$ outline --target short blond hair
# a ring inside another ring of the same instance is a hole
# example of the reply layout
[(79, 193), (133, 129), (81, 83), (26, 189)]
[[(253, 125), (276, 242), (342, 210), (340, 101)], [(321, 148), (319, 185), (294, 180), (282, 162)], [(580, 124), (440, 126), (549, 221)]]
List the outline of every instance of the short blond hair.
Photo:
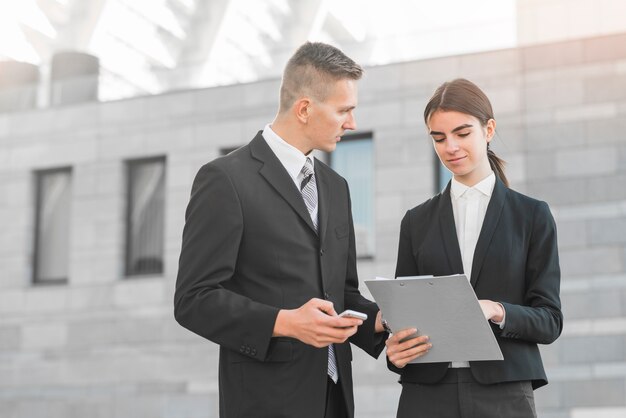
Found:
[(344, 79), (358, 80), (362, 77), (363, 71), (362, 67), (356, 63), (336, 47), (318, 42), (305, 42), (294, 54), (289, 60), (284, 70), (280, 92), (280, 112), (284, 111), (291, 107), (298, 98), (307, 95), (321, 101), (325, 100), (329, 92), (329, 88), (332, 82)]

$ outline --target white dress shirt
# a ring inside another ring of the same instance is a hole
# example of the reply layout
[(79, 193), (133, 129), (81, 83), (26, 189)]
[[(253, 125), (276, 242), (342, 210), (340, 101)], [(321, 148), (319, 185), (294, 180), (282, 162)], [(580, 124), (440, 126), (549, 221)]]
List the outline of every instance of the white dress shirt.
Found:
[[(272, 130), (270, 124), (267, 124), (263, 130), (262, 135), (268, 145), (277, 157), (288, 173), (294, 182), (299, 192), (300, 190), (300, 185), (304, 177), (301, 171), (308, 157), (299, 150), (288, 143)], [(315, 220), (318, 215), (318, 205), (316, 205), (311, 216)], [(314, 162), (315, 160), (312, 155), (308, 155), (311, 161), (313, 172), (315, 172)]]
[[(484, 220), (487, 209), (495, 184), (495, 174), (491, 172), (492, 173), (471, 188), (459, 182), (454, 177), (451, 181), (451, 200), (457, 236), (463, 264), (463, 268), (468, 280), (470, 280), (474, 255), (476, 246)], [(469, 367), (469, 362), (452, 362), (450, 367)], [(501, 328), (504, 326), (504, 320), (499, 324)]]
[(464, 185), (453, 178), (451, 181), (451, 199), (457, 235), (463, 263), (464, 272), (469, 280), (470, 279), (475, 248), (495, 184), (495, 175), (492, 171), (491, 174), (472, 187)]

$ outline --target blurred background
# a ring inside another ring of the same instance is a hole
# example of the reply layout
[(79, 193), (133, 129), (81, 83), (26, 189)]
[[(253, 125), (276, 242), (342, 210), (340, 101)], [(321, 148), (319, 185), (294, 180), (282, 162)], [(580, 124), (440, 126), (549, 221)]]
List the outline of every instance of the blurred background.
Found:
[[(549, 202), (558, 225), (565, 327), (558, 342), (541, 348), (550, 383), (535, 392), (539, 416), (551, 418), (626, 417), (626, 3), (608, 0), (359, 1), (289, 0), (0, 0), (0, 418), (146, 417), (191, 418), (217, 417), (217, 346), (179, 327), (173, 319), (173, 296), (184, 216), (193, 177), (201, 165), (248, 142), (276, 113), (281, 70), (291, 53), (306, 40), (331, 42), (366, 67), (360, 86), (356, 132), (343, 138), (333, 155), (318, 155), (346, 177), (351, 187), (361, 280), (394, 274), (400, 219), (406, 211), (441, 190), (450, 178), (435, 156), (421, 117), (426, 101), (440, 83), (461, 76), (476, 82), (492, 100), (499, 132), (493, 149), (508, 162), (507, 173), (514, 189)], [(354, 350), (356, 417), (393, 417), (401, 387), (382, 359), (376, 361)]]

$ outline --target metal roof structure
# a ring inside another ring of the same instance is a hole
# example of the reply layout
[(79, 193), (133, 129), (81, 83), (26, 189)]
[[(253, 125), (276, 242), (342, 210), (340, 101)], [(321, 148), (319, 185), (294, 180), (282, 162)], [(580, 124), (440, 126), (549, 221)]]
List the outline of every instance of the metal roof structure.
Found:
[[(434, 3), (396, 0), (391, 3), (360, 0), (127, 0), (0, 0), (0, 36), (0, 58), (35, 63), (45, 69), (56, 51), (81, 51), (97, 56), (100, 61), (100, 100), (107, 100), (131, 96), (160, 93), (168, 90), (240, 83), (279, 76), (286, 60), (296, 47), (308, 39), (329, 42), (340, 47), (362, 64), (374, 65), (456, 53), (513, 46), (515, 36), (514, 1), (488, 0), (493, 13), (485, 17), (471, 4), (449, 0)], [(497, 30), (501, 37), (485, 36)]]

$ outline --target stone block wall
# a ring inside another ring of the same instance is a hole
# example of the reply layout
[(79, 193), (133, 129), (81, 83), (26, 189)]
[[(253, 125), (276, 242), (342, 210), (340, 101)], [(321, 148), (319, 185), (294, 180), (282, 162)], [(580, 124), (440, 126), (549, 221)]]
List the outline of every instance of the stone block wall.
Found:
[[(179, 327), (173, 319), (173, 294), (184, 216), (193, 177), (201, 165), (220, 155), (221, 150), (244, 144), (274, 116), (277, 104), (279, 80), (180, 92), (107, 103), (92, 103), (0, 115), (0, 360), (0, 411), (3, 418), (58, 417), (217, 417), (217, 347)], [(541, 348), (551, 384), (535, 393), (540, 416), (549, 418), (618, 416), (626, 413), (626, 129), (626, 33), (608, 36), (367, 68), (359, 89), (359, 103), (356, 113), (358, 132), (372, 132), (374, 141), (376, 250), (373, 258), (359, 261), (361, 279), (394, 274), (400, 220), (406, 210), (435, 194), (435, 157), (422, 120), (423, 107), (437, 84), (456, 77), (467, 77), (483, 88), (493, 101), (499, 132), (493, 149), (509, 163), (507, 170), (513, 188), (548, 202), (554, 212), (559, 232), (565, 329), (557, 343)], [(125, 161), (135, 157), (166, 156), (165, 262), (163, 274), (139, 278), (124, 278)], [(72, 166), (72, 192), (69, 283), (55, 286), (33, 285), (34, 170)], [(394, 417), (400, 387), (382, 359), (374, 360), (355, 349), (354, 365), (357, 418)]]

